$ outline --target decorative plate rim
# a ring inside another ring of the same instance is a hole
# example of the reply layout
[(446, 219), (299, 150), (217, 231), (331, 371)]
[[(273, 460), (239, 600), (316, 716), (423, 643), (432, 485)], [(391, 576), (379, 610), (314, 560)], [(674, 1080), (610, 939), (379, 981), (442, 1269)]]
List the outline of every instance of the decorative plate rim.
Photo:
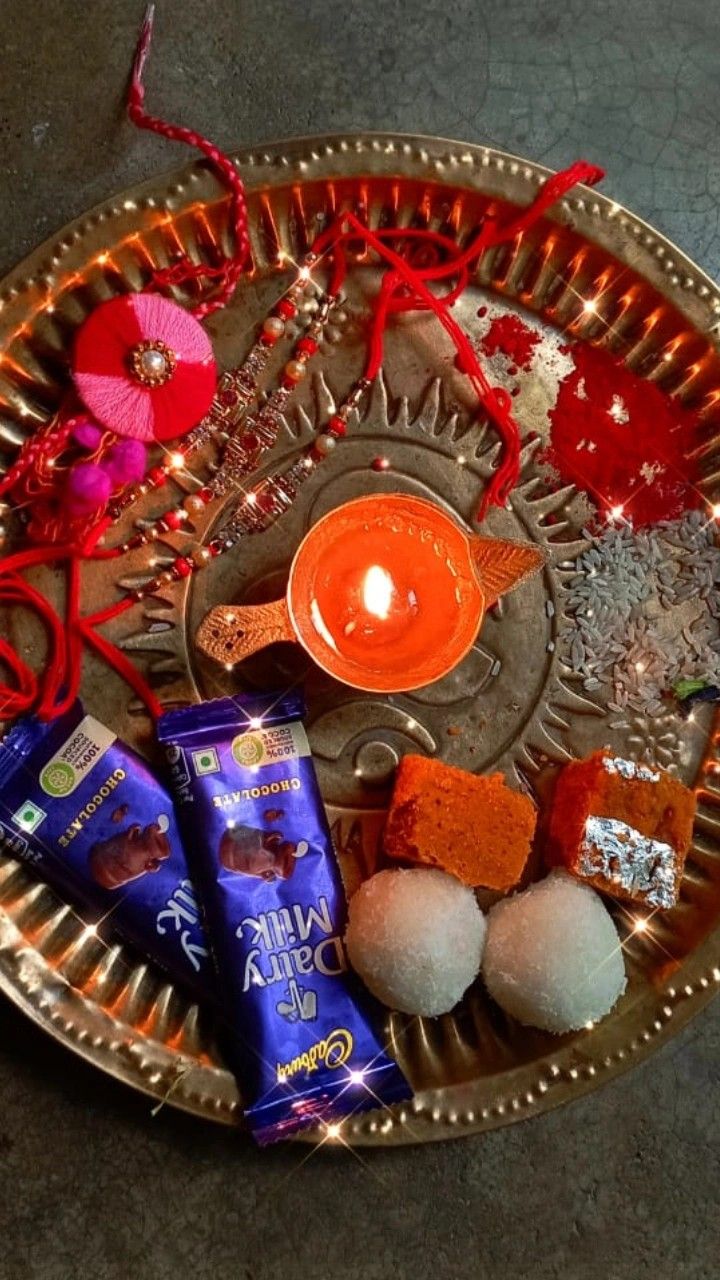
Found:
[[(499, 1098), (490, 1076), (422, 1092), (407, 1106), (349, 1123), (347, 1138), (356, 1145), (392, 1145), (439, 1140), (494, 1128), (545, 1111), (583, 1095), (646, 1058), (707, 1004), (720, 986), (720, 927), (713, 930), (683, 963), (675, 980), (657, 987), (650, 1021), (631, 1041), (600, 1057), (588, 1045), (564, 1044), (543, 1060), (533, 1088), (527, 1088), (527, 1063), (507, 1071), (508, 1087)], [(491, 147), (424, 135), (362, 132), (294, 138), (231, 153), (251, 189), (286, 185), (291, 177), (301, 181), (360, 176), (368, 172), (494, 194), (521, 204), (553, 170)], [(45, 960), (40, 961), (8, 916), (0, 909), (0, 989), (39, 1026), (56, 1039), (124, 1083), (191, 1114), (237, 1124), (240, 1108), (231, 1095), (219, 1093), (211, 1103), (187, 1088), (174, 1092), (164, 1072), (173, 1055), (157, 1042), (120, 1053), (111, 1028), (124, 1028), (54, 971), (48, 984)], [(688, 321), (718, 347), (720, 334), (720, 287), (664, 234), (609, 197), (582, 186), (549, 216), (611, 252), (664, 294)], [(57, 284), (91, 235), (102, 235), (103, 223), (130, 232), (139, 210), (155, 207), (170, 214), (182, 210), (189, 199), (218, 200), (222, 189), (201, 162), (166, 172), (124, 190), (94, 206), (39, 245), (0, 280), (0, 334), (16, 314), (21, 325), (29, 291)], [(93, 1036), (72, 1013), (89, 1005), (108, 1027)], [(0, 873), (11, 861), (0, 859)]]

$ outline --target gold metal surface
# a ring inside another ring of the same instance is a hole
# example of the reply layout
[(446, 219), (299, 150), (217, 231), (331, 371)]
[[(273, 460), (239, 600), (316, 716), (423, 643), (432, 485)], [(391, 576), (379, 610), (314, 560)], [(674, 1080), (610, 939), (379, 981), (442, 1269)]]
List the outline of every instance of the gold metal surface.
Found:
[[(468, 393), (430, 316), (401, 320), (388, 338), (384, 375), (351, 431), (277, 526), (115, 622), (107, 632), (139, 664), (164, 704), (307, 678), (311, 741), (344, 874), (350, 887), (373, 869), (388, 780), (403, 750), (429, 751), (471, 769), (500, 768), (542, 797), (553, 766), (607, 742), (628, 756), (646, 750), (698, 789), (697, 829), (678, 906), (639, 934), (622, 908), (614, 910), (626, 951), (629, 989), (612, 1015), (592, 1030), (559, 1038), (522, 1028), (491, 1005), (479, 983), (453, 1014), (433, 1021), (390, 1015), (388, 1034), (416, 1089), (412, 1105), (350, 1118), (342, 1135), (351, 1144), (423, 1142), (497, 1127), (586, 1093), (645, 1057), (699, 1010), (720, 984), (720, 765), (707, 710), (689, 727), (668, 714), (616, 731), (563, 659), (563, 613), (585, 513), (572, 488), (549, 494), (538, 486), (537, 441), (525, 440), (522, 478), (507, 510), (493, 511), (482, 532), (538, 545), (547, 561), (545, 570), (499, 604), (467, 658), (446, 679), (406, 697), (356, 696), (311, 668), (299, 647), (251, 657), (232, 675), (194, 651), (192, 640), (207, 611), (224, 601), (261, 604), (282, 595), (291, 558), (308, 527), (340, 502), (368, 491), (402, 490), (433, 499), (471, 530), (480, 489), (496, 460), (495, 439), (474, 421)], [(720, 392), (720, 290), (660, 234), (602, 195), (580, 189), (538, 226), (485, 255), (455, 315), (472, 335), (481, 303), (521, 308), (543, 336), (542, 354), (557, 350), (557, 333), (600, 343), (707, 416), (702, 491), (712, 500), (720, 475), (720, 450), (711, 412)], [(202, 1012), (128, 949), (87, 934), (80, 919), (16, 862), (0, 857), (0, 987), (41, 1026), (115, 1077), (199, 1115), (235, 1125), (241, 1104)], [(429, 225), (467, 239), (489, 202), (528, 203), (546, 171), (497, 151), (439, 140), (379, 135), (298, 140), (237, 158), (249, 186), (254, 270), (231, 307), (208, 323), (221, 367), (238, 363), (325, 216), (342, 204), (354, 205), (374, 224)], [(99, 301), (145, 284), (153, 267), (169, 266), (179, 248), (213, 262), (225, 240), (226, 198), (204, 167), (196, 166), (133, 189), (91, 211), (42, 246), (0, 284), (0, 443), (8, 463), (21, 439), (44, 422), (61, 396), (72, 333)], [(317, 376), (304, 389), (277, 442), (272, 466), (304, 447), (360, 374), (367, 300), (378, 282), (374, 268), (360, 260), (347, 278), (347, 298), (326, 335)], [(83, 692), (88, 708), (142, 750), (149, 750), (150, 726), (119, 681), (89, 660)], [(184, 547), (182, 531), (121, 561), (89, 566), (83, 590), (96, 607), (151, 576), (150, 553), (165, 567)], [(540, 430), (551, 398), (550, 360), (540, 360), (515, 404), (524, 429)], [(42, 636), (21, 617), (8, 625), (14, 643), (41, 648)], [(198, 515), (197, 541), (209, 538), (223, 513)], [(392, 464), (380, 475), (368, 466), (380, 447)], [(35, 581), (57, 597), (55, 577), (38, 573)], [(151, 500), (133, 516), (159, 513)], [(118, 542), (130, 532), (130, 517), (116, 533)]]

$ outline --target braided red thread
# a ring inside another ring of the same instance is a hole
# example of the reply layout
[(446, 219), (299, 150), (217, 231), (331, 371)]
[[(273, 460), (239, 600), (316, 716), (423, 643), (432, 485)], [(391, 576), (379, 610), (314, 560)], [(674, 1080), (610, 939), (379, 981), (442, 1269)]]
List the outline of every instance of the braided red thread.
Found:
[(44, 492), (48, 492), (56, 486), (52, 467), (68, 443), (72, 426), (72, 418), (63, 419), (61, 411), (24, 442), (14, 462), (0, 481), (0, 497), (12, 493), (17, 504), (34, 501)]
[(128, 116), (136, 126), (194, 147), (206, 156), (231, 192), (230, 222), (235, 238), (235, 253), (220, 266), (207, 266), (192, 263), (187, 257), (169, 268), (155, 272), (152, 283), (159, 285), (176, 284), (204, 277), (222, 281), (222, 287), (213, 299), (199, 304), (191, 310), (198, 318), (208, 315), (227, 304), (250, 257), (250, 245), (245, 190), (244, 185), (233, 163), (214, 144), (197, 132), (183, 126), (174, 125), (147, 113), (144, 107), (145, 90), (143, 76), (152, 38), (155, 6), (151, 4), (146, 11), (135, 55), (127, 102)]

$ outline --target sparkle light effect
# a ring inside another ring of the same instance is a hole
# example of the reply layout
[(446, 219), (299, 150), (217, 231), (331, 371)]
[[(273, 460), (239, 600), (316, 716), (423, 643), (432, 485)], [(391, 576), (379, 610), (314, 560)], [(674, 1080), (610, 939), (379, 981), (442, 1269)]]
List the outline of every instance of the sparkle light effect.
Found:
[[(85, 277), (78, 271), (72, 271), (56, 282), (56, 292), (53, 297), (37, 306), (31, 316), (31, 320), (37, 315), (53, 315), (56, 309), (56, 302), (61, 301), (77, 285), (85, 282)], [(183, 454), (178, 452), (170, 453), (165, 448), (170, 467), (177, 471), (184, 471), (188, 477), (201, 487), (204, 482), (200, 477), (193, 475), (191, 470), (186, 465)], [(310, 268), (299, 268), (290, 254), (280, 249), (276, 254), (278, 267), (288, 263), (296, 266), (300, 279), (306, 281), (311, 279)], [(155, 224), (172, 234), (180, 248), (173, 214), (164, 214)], [(130, 244), (137, 245), (140, 240), (140, 232), (134, 230), (118, 241), (115, 251), (119, 251)], [(103, 251), (95, 257), (94, 265), (105, 266), (113, 261), (109, 252)], [(10, 335), (9, 344), (26, 332), (28, 325), (27, 321)], [(331, 246), (318, 256), (315, 267), (333, 252)], [(233, 488), (246, 494), (245, 486), (232, 480)], [(250, 324), (240, 337), (254, 332), (255, 324)], [(0, 363), (14, 364), (0, 351)], [(136, 209), (136, 201), (126, 201), (126, 209)], [(290, 293), (290, 286), (281, 293), (281, 298)], [(197, 212), (201, 206), (193, 206), (192, 211)], [(306, 460), (311, 468), (315, 464), (310, 460)], [(4, 306), (0, 301), (0, 310)]]
[[(347, 1145), (342, 1138), (340, 1125), (328, 1125), (326, 1130), (328, 1139), (343, 1141), (343, 1145)], [(646, 919), (638, 919), (632, 932), (641, 933), (647, 931), (648, 925)], [(589, 299), (583, 306), (583, 310), (588, 313), (597, 313), (597, 304)], [(363, 1072), (351, 1072), (349, 1077), (352, 1084), (362, 1083)], [(720, 520), (720, 502), (712, 507), (712, 515), (714, 520)], [(614, 519), (619, 519), (623, 513), (623, 507), (613, 507), (611, 513)], [(281, 249), (278, 254), (278, 262), (285, 262), (289, 258)], [(465, 459), (461, 456), (456, 460), (460, 466), (465, 465)], [(302, 273), (303, 277), (309, 278), (310, 272), (305, 268)], [(182, 1077), (180, 1075), (171, 1086), (173, 1090)], [(45, 310), (50, 313), (55, 309), (49, 304)], [(85, 933), (91, 933), (95, 927), (89, 926)], [(720, 981), (720, 971), (715, 971), (716, 978)], [(414, 727), (414, 721), (409, 721), (408, 728)], [(234, 669), (232, 664), (227, 664), (228, 671)], [(671, 359), (670, 353), (663, 357), (667, 360)], [(248, 500), (254, 499), (255, 494), (249, 496)], [(183, 466), (182, 454), (181, 460), (178, 466)], [(357, 776), (361, 774), (361, 770), (356, 770)], [(588, 1030), (594, 1024), (588, 1023)], [(360, 1077), (360, 1081), (353, 1078)], [(307, 465), (312, 466), (308, 461)]]
[[(339, 1122), (334, 1122), (322, 1127), (319, 1141), (308, 1152), (300, 1162), (281, 1182), (294, 1175), (325, 1143), (340, 1144), (349, 1151), (365, 1171), (381, 1180), (354, 1148), (344, 1138), (343, 1131), (354, 1113), (353, 1109)], [(184, 1059), (177, 1064), (176, 1072), (159, 1101), (150, 1113), (154, 1116), (159, 1112), (171, 1096), (191, 1073), (199, 1069), (198, 1064)], [(376, 1096), (366, 1081), (366, 1074), (372, 1070), (373, 1062), (366, 1064), (365, 1071), (359, 1070), (348, 1072), (346, 1088), (362, 1085), (377, 1103), (378, 1108), (391, 1117), (393, 1111)], [(102, 942), (98, 935), (102, 925), (109, 918), (126, 895), (122, 895), (109, 911), (97, 923), (87, 924), (79, 917), (82, 927), (77, 946), (95, 937)], [(96, 983), (104, 982), (107, 976), (102, 974), (92, 979)], [(289, 687), (288, 692), (304, 680), (302, 675)], [(256, 726), (260, 721), (260, 717), (254, 717), (250, 723)], [(290, 1085), (289, 1092), (296, 1094), (296, 1090)], [(110, 952), (111, 948), (102, 943), (105, 950)], [(253, 1051), (257, 1054), (257, 1048), (253, 1045)], [(231, 819), (228, 826), (234, 825)]]
[(252, 717), (250, 720), (250, 727), (255, 730), (259, 730), (263, 726), (263, 721), (261, 717)]

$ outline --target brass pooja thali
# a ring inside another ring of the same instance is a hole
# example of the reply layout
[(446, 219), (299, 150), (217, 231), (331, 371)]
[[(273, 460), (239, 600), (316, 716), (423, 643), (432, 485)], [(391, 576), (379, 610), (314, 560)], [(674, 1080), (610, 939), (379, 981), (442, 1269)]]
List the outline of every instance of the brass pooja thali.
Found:
[[(387, 1015), (391, 1043), (416, 1092), (411, 1104), (355, 1116), (342, 1128), (346, 1142), (371, 1145), (423, 1142), (495, 1128), (577, 1097), (629, 1068), (674, 1034), (717, 991), (720, 980), (720, 770), (711, 707), (683, 722), (671, 704), (661, 716), (616, 718), (574, 675), (564, 639), (569, 584), (588, 512), (586, 501), (569, 486), (550, 493), (537, 483), (539, 439), (525, 442), (522, 477), (507, 510), (492, 510), (482, 529), (491, 536), (537, 542), (548, 555), (547, 569), (493, 612), (471, 652), (451, 674), (427, 688), (388, 697), (352, 691), (323, 673), (297, 645), (256, 653), (231, 675), (201, 656), (192, 642), (205, 612), (218, 603), (257, 604), (282, 597), (292, 556), (310, 525), (339, 504), (364, 493), (403, 491), (435, 502), (471, 529), (481, 488), (496, 459), (496, 437), (472, 424), (472, 397), (453, 363), (454, 350), (432, 316), (417, 312), (396, 321), (388, 337), (384, 369), (354, 429), (303, 488), (287, 515), (200, 574), (174, 584), (114, 622), (107, 633), (131, 655), (165, 707), (235, 691), (305, 683), (310, 739), (346, 884), (350, 890), (372, 870), (393, 768), (404, 751), (430, 753), (475, 772), (498, 768), (542, 798), (549, 767), (607, 744), (625, 755), (654, 757), (698, 791), (698, 819), (679, 904), (644, 933), (632, 933), (627, 913), (611, 905), (624, 941), (629, 982), (625, 995), (604, 1023), (560, 1038), (519, 1026), (492, 1004), (479, 981), (453, 1013), (434, 1020)], [(581, 187), (529, 231), (487, 253), (453, 313), (472, 338), (481, 330), (480, 312), (517, 312), (540, 337), (530, 371), (518, 371), (515, 410), (524, 433), (543, 436), (562, 370), (562, 345), (569, 338), (604, 343), (685, 401), (720, 390), (720, 290), (666, 239), (608, 198)], [(206, 1014), (127, 948), (102, 939), (19, 863), (0, 855), (0, 988), (40, 1026), (105, 1071), (168, 1104), (226, 1124), (239, 1124), (242, 1110), (234, 1076), (222, 1065)], [(531, 200), (548, 171), (495, 150), (437, 139), (369, 135), (296, 140), (235, 157), (248, 186), (254, 269), (230, 306), (207, 324), (221, 367), (237, 364), (328, 213), (356, 206), (370, 225), (430, 226), (465, 238), (476, 225), (486, 198), (524, 207)], [(226, 195), (202, 164), (128, 190), (77, 220), (37, 250), (0, 284), (0, 435), (7, 455), (48, 416), (59, 399), (71, 336), (94, 305), (119, 293), (142, 288), (152, 268), (166, 265), (180, 248), (196, 261), (226, 236)], [(358, 258), (312, 374), (292, 407), (265, 470), (298, 452), (362, 371), (366, 303), (378, 278), (374, 265)], [(82, 694), (88, 709), (141, 751), (150, 750), (149, 719), (115, 676), (88, 659)], [(105, 603), (147, 576), (150, 553), (161, 563), (177, 554), (176, 534), (122, 559), (86, 566), (86, 599)], [(41, 641), (24, 615), (4, 620), (16, 645), (27, 654)], [(720, 446), (709, 454), (704, 492), (711, 503), (719, 474)], [(52, 570), (35, 580), (61, 604)], [(223, 513), (196, 521), (203, 540)], [(138, 516), (158, 512), (150, 494)], [(388, 459), (389, 470), (371, 468), (378, 454)]]

